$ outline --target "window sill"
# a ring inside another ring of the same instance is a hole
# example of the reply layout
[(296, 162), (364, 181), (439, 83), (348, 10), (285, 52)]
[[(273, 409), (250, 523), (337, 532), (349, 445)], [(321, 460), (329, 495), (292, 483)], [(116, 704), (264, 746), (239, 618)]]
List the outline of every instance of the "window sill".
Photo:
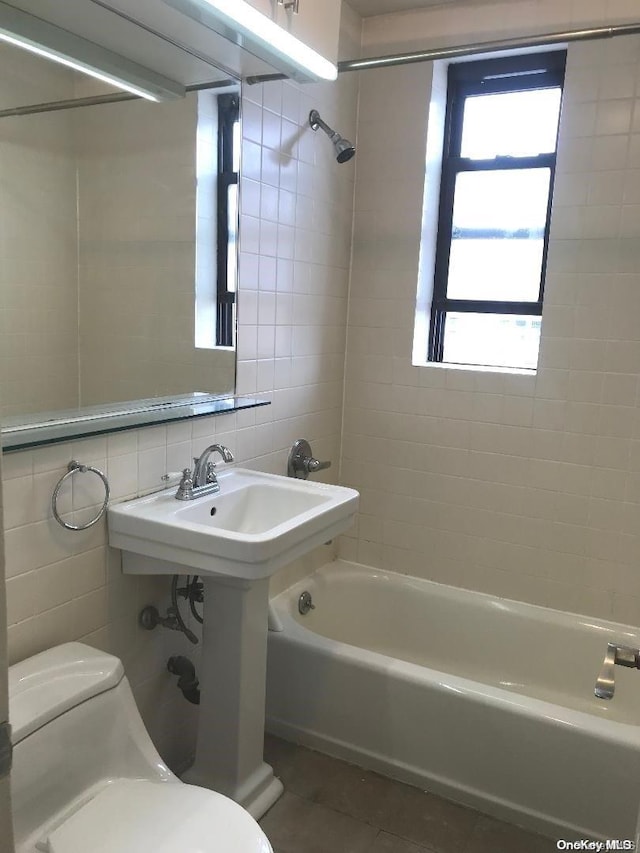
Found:
[(195, 349), (200, 350), (204, 350), (235, 353), (236, 347), (234, 346), (226, 346), (211, 344), (213, 345), (208, 345), (196, 343), (195, 345)]
[(513, 367), (488, 366), (482, 365), (435, 362), (417, 362), (413, 361), (413, 366), (431, 368), (439, 370), (443, 369), (489, 373), (494, 373), (514, 375), (531, 376), (535, 377), (537, 374), (537, 370), (533, 369)]

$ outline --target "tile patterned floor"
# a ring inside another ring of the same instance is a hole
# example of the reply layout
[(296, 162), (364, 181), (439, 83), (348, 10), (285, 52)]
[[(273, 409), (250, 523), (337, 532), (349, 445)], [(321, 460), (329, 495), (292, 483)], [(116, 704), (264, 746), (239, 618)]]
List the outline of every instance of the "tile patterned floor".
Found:
[(285, 784), (285, 794), (261, 820), (261, 825), (270, 839), (276, 853), (550, 853), (557, 849), (554, 841), (493, 819), (444, 799), (310, 750), (267, 735), (265, 743), (265, 758)]

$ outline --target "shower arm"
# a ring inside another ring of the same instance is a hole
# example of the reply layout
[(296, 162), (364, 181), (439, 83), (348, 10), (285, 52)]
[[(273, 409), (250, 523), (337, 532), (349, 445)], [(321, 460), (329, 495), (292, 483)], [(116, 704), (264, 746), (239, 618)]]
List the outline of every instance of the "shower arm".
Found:
[(321, 117), (317, 110), (312, 110), (309, 117), (309, 123), (313, 130), (322, 129), (331, 140), (334, 141), (338, 138), (340, 138), (340, 134), (333, 130)]

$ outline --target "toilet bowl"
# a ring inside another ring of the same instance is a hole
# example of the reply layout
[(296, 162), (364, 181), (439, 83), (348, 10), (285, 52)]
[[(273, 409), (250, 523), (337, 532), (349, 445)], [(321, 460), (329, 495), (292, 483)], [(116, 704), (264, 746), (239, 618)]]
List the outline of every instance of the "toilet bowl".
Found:
[(139, 714), (119, 659), (76, 642), (53, 648), (9, 668), (10, 719), (14, 751), (11, 784), (16, 853), (180, 853), (273, 853), (268, 840), (252, 817), (231, 799), (206, 789), (182, 783), (163, 762), (154, 747)]

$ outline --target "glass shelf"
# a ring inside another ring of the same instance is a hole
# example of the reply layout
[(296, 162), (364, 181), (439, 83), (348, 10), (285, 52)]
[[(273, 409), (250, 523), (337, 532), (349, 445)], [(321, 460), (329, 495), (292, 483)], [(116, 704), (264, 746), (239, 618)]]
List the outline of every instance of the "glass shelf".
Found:
[(217, 396), (199, 392), (178, 397), (154, 398), (125, 402), (108, 406), (100, 406), (37, 414), (3, 419), (1, 428), (2, 448), (5, 453), (126, 430), (195, 418), (219, 415), (250, 408), (270, 405), (270, 401), (252, 396)]

